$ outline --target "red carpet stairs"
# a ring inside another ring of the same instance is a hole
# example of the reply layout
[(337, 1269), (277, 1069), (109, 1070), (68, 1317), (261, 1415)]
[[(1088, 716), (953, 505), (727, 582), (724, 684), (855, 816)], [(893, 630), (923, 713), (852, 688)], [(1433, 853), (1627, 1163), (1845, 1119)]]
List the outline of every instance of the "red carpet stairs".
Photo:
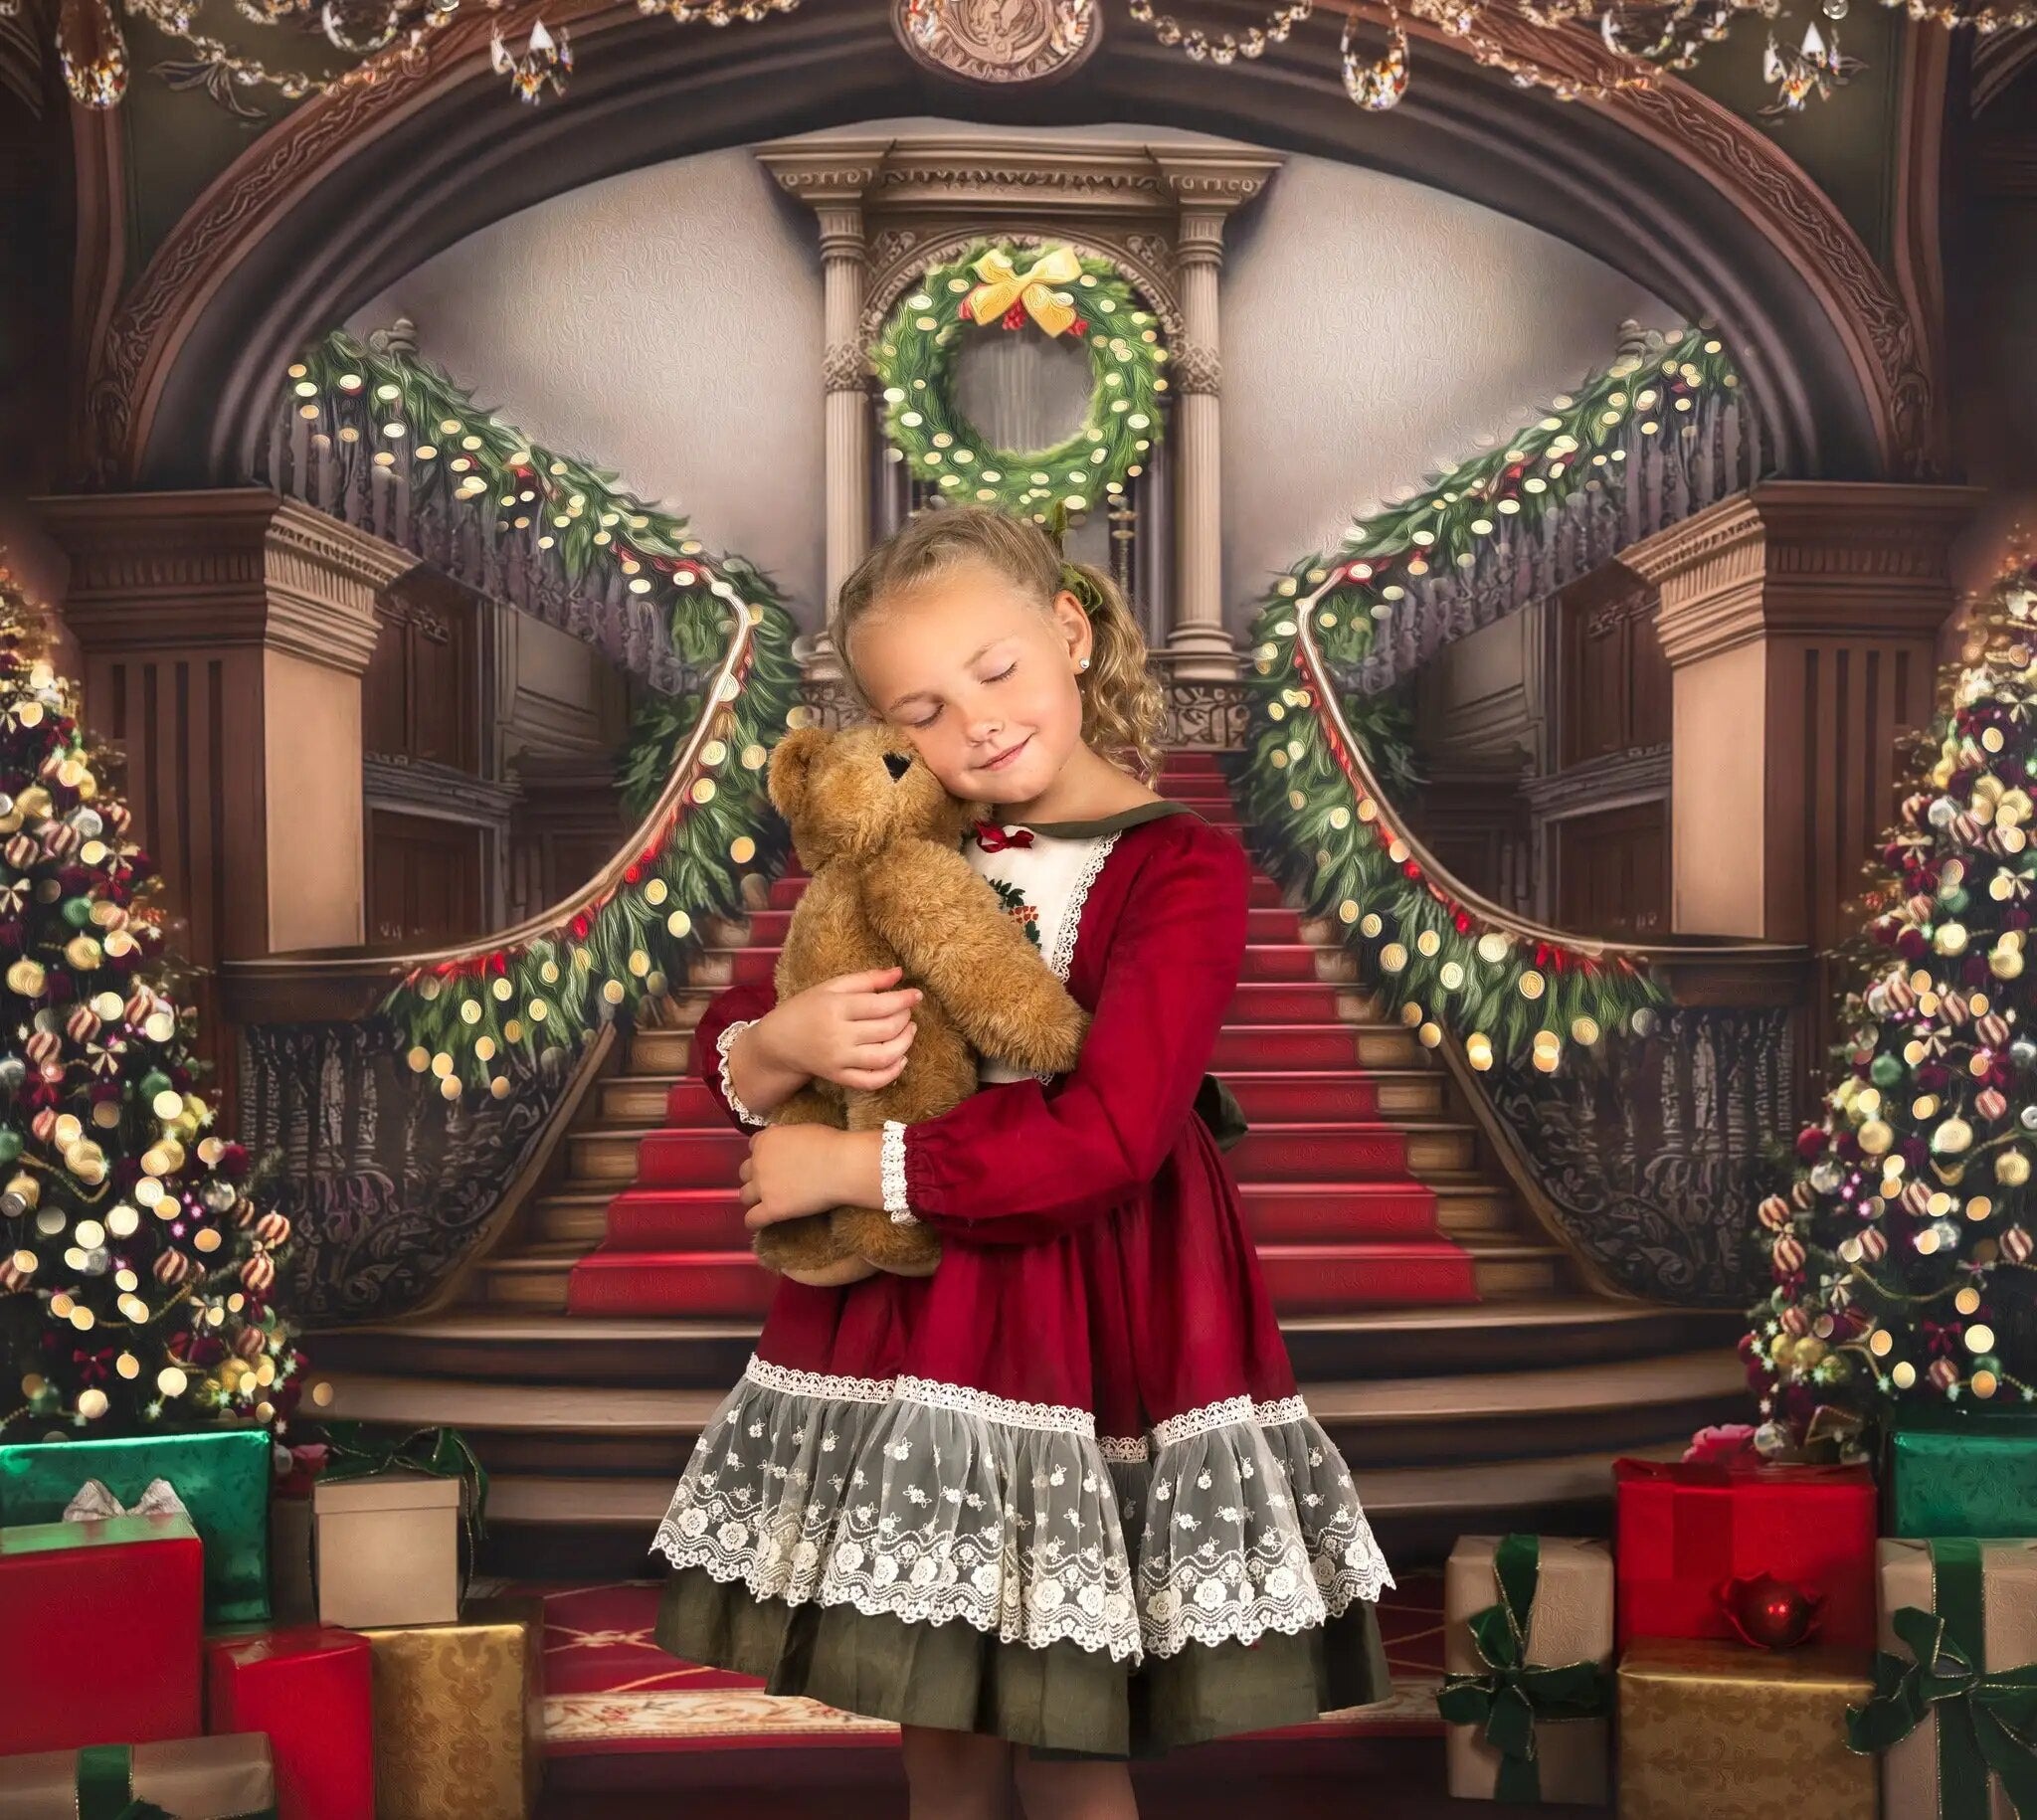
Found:
[[(1245, 969), (1212, 1064), (1236, 1093), (1252, 1129), (1229, 1155), (1309, 1402), (1352, 1459), (1384, 1545), (1396, 1561), (1439, 1556), (1458, 1531), (1603, 1522), (1605, 1463), (1613, 1452), (1659, 1449), (1739, 1404), (1731, 1319), (1610, 1301), (1583, 1290), (1565, 1250), (1522, 1211), (1445, 1071), (1399, 1023), (1381, 1017), (1328, 927), (1306, 927), (1265, 876), (1255, 880)], [(492, 1563), (504, 1571), (574, 1575), (645, 1571), (644, 1549), (698, 1429), (747, 1360), (771, 1286), (748, 1252), (734, 1183), (745, 1147), (692, 1077), (686, 1028), (642, 1029), (565, 1144), (557, 1180), (467, 1280), (462, 1305), (412, 1322), (321, 1336), (314, 1357), (333, 1381), (332, 1413), (410, 1423), (449, 1421), (468, 1431), (494, 1476)], [(804, 876), (785, 877), (698, 967), (684, 1018), (731, 978), (767, 978)], [(1212, 754), (1172, 757), (1161, 789), (1233, 831), (1237, 822)]]

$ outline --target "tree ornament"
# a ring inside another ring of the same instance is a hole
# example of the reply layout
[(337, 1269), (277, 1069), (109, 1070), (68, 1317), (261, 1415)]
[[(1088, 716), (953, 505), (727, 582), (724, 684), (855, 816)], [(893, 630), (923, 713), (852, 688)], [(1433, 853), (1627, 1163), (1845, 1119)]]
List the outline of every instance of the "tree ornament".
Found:
[(1821, 1619), (1823, 1594), (1764, 1572), (1754, 1576), (1742, 1576), (1722, 1581), (1714, 1589), (1714, 1598), (1736, 1634), (1750, 1646), (1776, 1651), (1797, 1647), (1813, 1635)]
[(2032, 1256), (2033, 1241), (2029, 1232), (2019, 1224), (2008, 1228), (2001, 1234), (1998, 1243), (1999, 1255), (2007, 1262), (2017, 1265), (2027, 1264)]
[(1990, 1123), (2002, 1117), (2007, 1110), (2008, 1104), (2007, 1097), (1997, 1089), (1991, 1086), (1982, 1089), (1975, 1097), (1974, 1109), (1982, 1118)]
[(1758, 1208), (1758, 1217), (1761, 1225), (1771, 1231), (1781, 1231), (1790, 1225), (1792, 1216), (1789, 1202), (1778, 1194), (1771, 1194), (1763, 1199)]
[(1973, 1137), (1972, 1129), (1964, 1120), (1955, 1116), (1943, 1122), (1934, 1133), (1932, 1139), (1932, 1149), (1940, 1155), (1958, 1155), (1970, 1148)]
[(2031, 1166), (2029, 1156), (2019, 1149), (2010, 1149), (1997, 1154), (1994, 1171), (1997, 1182), (2007, 1186), (2021, 1186), (2030, 1180)]
[(1930, 1383), (1942, 1392), (1949, 1391), (1958, 1385), (1960, 1378), (1959, 1368), (1950, 1359), (1941, 1358), (1934, 1361), (1927, 1375)]
[(1801, 1242), (1792, 1235), (1783, 1235), (1777, 1239), (1771, 1251), (1771, 1262), (1777, 1278), (1790, 1276), (1802, 1268), (1805, 1260), (1805, 1249)]

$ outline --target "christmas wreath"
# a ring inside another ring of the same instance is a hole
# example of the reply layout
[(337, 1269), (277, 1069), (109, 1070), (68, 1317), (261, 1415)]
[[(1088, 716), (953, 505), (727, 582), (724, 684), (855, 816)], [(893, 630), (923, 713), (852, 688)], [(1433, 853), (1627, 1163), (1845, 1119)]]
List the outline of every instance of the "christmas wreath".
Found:
[[(1023, 249), (1013, 243), (983, 242), (953, 262), (929, 269), (891, 314), (870, 360), (882, 384), (888, 436), (917, 477), (934, 480), (951, 499), (986, 503), (1045, 523), (1052, 508), (1083, 511), (1099, 498), (1120, 495), (1162, 431), (1158, 397), (1168, 386), (1161, 370), (1168, 358), (1156, 318), (1109, 260), (1079, 255), (1069, 246)], [(1007, 331), (1021, 331), (1029, 320), (1049, 336), (1067, 334), (1084, 341), (1095, 379), (1081, 429), (1050, 449), (1028, 452), (995, 449), (958, 408), (951, 392), (953, 364), (965, 327), (999, 324)]]

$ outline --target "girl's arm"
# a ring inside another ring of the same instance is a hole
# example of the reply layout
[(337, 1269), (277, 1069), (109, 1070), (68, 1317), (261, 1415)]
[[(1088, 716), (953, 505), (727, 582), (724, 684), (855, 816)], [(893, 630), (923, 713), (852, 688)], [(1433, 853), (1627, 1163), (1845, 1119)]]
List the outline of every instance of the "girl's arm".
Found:
[[(733, 985), (715, 996), (703, 1009), (690, 1038), (689, 1067), (732, 1125), (747, 1133), (763, 1127), (768, 1113), (802, 1083), (761, 1070), (754, 1074), (746, 1067), (741, 1081), (736, 1079), (720, 1041), (726, 1035), (731, 1046), (745, 1026), (760, 1019), (776, 1005), (775, 988), (769, 983)], [(744, 1059), (747, 1065), (753, 1059), (746, 1044)]]
[(1037, 1079), (992, 1084), (933, 1120), (888, 1127), (878, 1148), (879, 1180), (890, 1183), (889, 1210), (903, 1209), (945, 1234), (980, 1243), (1029, 1242), (1102, 1215), (1157, 1174), (1189, 1117), (1238, 980), (1246, 938), (1250, 865), (1234, 839), (1200, 837), (1152, 855), (1135, 876), (1109, 952), (1103, 985), (1077, 1065), (1049, 1098)]

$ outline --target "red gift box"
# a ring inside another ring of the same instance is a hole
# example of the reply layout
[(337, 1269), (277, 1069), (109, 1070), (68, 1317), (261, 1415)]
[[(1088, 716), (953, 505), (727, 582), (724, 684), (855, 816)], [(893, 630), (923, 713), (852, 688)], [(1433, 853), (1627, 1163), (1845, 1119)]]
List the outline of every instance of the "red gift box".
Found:
[(126, 1517), (106, 1520), (0, 1528), (0, 1755), (190, 1737), (200, 1730), (204, 1568), (202, 1545), (189, 1521), (179, 1517)]
[(1817, 1641), (1847, 1648), (1874, 1649), (1877, 1632), (1875, 1577), (1877, 1507), (1874, 1483), (1867, 1468), (1770, 1465), (1755, 1461), (1691, 1464), (1616, 1460), (1616, 1641), (1622, 1650), (1634, 1637), (1736, 1639), (1714, 1588), (1729, 1579), (1765, 1573), (1822, 1595)]
[(278, 1820), (375, 1820), (372, 1713), (372, 1652), (368, 1639), (346, 1630), (309, 1625), (277, 1631), (225, 1633), (207, 1641), (207, 1719), (212, 1733), (263, 1731), (271, 1736)]

